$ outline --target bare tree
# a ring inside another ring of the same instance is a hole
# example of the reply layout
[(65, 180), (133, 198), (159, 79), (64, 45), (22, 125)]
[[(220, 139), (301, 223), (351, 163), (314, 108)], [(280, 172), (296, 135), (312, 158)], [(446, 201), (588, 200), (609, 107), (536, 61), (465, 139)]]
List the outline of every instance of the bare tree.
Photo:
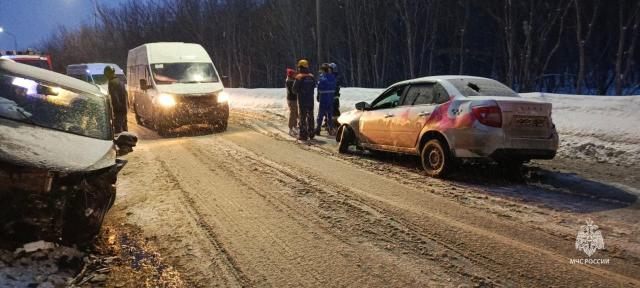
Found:
[(586, 58), (585, 54), (586, 46), (591, 36), (598, 13), (600, 4), (600, 0), (596, 0), (590, 5), (593, 10), (587, 26), (586, 33), (583, 33), (583, 24), (582, 15), (584, 12), (582, 7), (582, 3), (585, 0), (574, 0), (574, 4), (576, 19), (576, 38), (579, 55), (579, 65), (576, 82), (576, 93), (581, 94), (584, 83), (585, 73)]

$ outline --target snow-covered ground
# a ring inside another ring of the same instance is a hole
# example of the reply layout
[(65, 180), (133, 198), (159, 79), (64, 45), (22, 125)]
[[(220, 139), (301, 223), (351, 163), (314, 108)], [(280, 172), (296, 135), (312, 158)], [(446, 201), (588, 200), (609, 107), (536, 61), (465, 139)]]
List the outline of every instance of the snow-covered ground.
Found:
[[(640, 96), (590, 96), (541, 93), (525, 93), (522, 97), (539, 99), (553, 103), (553, 119), (561, 136), (561, 145), (558, 155), (562, 157), (583, 159), (600, 162), (617, 163), (628, 165), (640, 165)], [(231, 103), (233, 108), (266, 110), (279, 114), (285, 115), (287, 108), (285, 97), (285, 89), (227, 89), (231, 96)], [(382, 89), (356, 88), (342, 88), (341, 93), (341, 110), (346, 111), (352, 109), (357, 102), (372, 100), (384, 90)]]

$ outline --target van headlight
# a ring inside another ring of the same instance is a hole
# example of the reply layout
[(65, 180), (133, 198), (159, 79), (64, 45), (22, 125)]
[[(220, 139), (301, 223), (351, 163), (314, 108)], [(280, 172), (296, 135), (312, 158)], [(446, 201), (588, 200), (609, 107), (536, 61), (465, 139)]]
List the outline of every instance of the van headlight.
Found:
[(160, 94), (158, 97), (158, 103), (163, 107), (168, 107), (166, 108), (172, 107), (176, 105), (176, 101), (174, 96), (170, 94)]
[(217, 102), (220, 103), (225, 103), (229, 101), (229, 94), (227, 92), (223, 91), (222, 91), (217, 94)]

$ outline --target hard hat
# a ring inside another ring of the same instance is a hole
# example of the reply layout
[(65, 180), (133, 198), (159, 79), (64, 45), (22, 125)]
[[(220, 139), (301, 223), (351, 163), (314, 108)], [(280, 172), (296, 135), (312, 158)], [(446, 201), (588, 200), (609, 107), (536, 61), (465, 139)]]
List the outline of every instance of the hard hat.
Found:
[(309, 68), (309, 63), (306, 59), (302, 59), (298, 61), (297, 67)]
[(336, 69), (337, 71), (337, 64), (335, 63), (329, 63), (330, 68), (335, 71)]
[(286, 70), (287, 76), (292, 77), (295, 75), (295, 70), (290, 68), (287, 68)]

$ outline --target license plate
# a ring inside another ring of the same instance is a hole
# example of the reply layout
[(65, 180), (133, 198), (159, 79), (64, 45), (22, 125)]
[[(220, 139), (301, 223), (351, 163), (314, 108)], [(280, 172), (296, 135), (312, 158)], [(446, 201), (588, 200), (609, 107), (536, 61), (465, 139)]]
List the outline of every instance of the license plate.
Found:
[(191, 113), (198, 114), (203, 114), (208, 113), (210, 109), (206, 107), (198, 107), (196, 108), (191, 108), (190, 111)]
[(9, 172), (0, 170), (0, 186), (1, 186), (7, 189), (17, 189), (30, 192), (45, 193), (50, 192), (53, 178), (51, 173), (38, 171), (31, 171)]
[(514, 116), (514, 121), (517, 127), (526, 128), (543, 128), (547, 126), (547, 117), (541, 116)]

